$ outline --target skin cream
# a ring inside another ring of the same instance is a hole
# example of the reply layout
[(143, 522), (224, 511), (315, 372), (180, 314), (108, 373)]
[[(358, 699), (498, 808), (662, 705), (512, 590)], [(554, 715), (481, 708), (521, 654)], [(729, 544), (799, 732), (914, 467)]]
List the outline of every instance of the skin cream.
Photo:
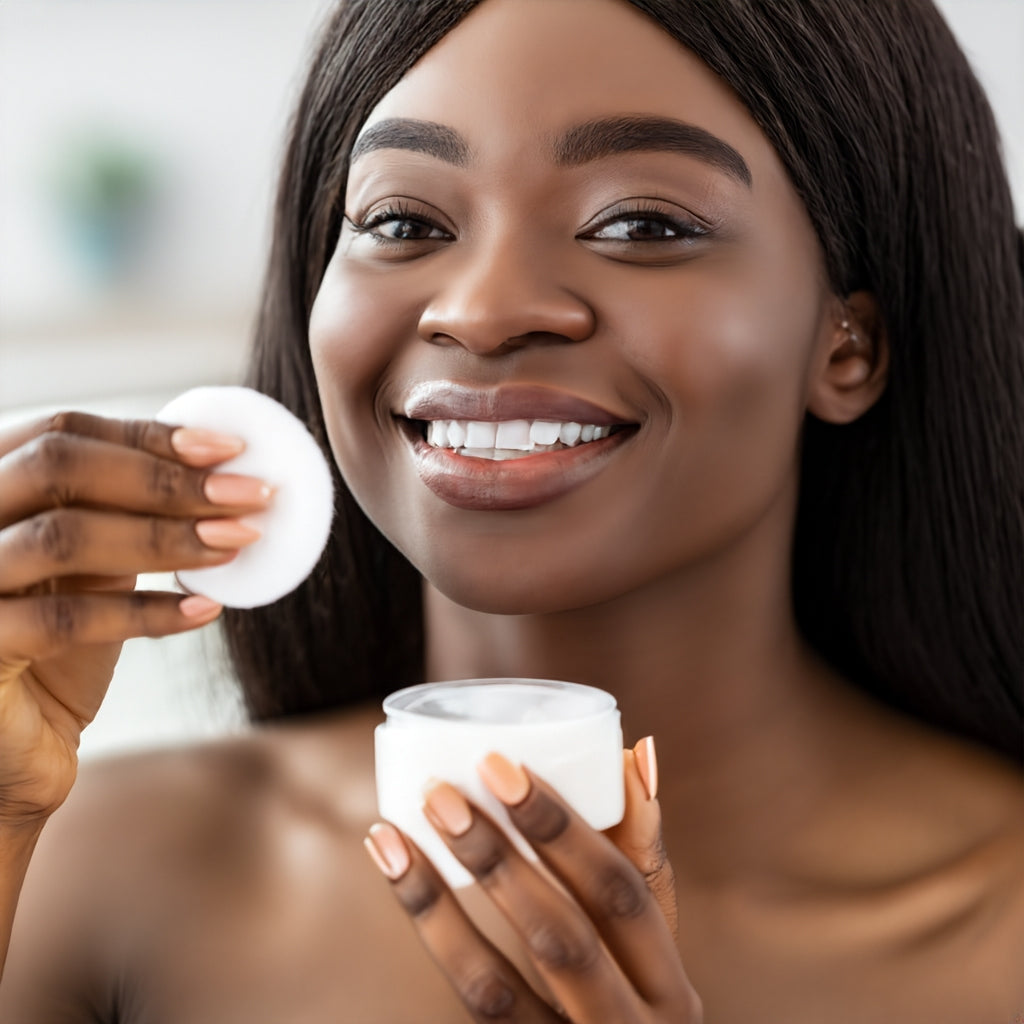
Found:
[(472, 883), (472, 877), (457, 861), (423, 815), (423, 793), (430, 780), (439, 779), (452, 783), (500, 824), (525, 856), (535, 860), (537, 856), (513, 828), (503, 807), (484, 787), (475, 767), (492, 750), (524, 765), (553, 786), (594, 829), (607, 829), (620, 821), (624, 811), (621, 724), (615, 699), (605, 691), (575, 683), (546, 680), (503, 678), (430, 683), (398, 691), (385, 699), (383, 707), (388, 719), (376, 729), (376, 780), (380, 814), (415, 841), (454, 889)]
[(257, 477), (276, 488), (268, 510), (246, 518), (262, 535), (259, 540), (243, 549), (228, 564), (177, 572), (178, 582), (189, 592), (203, 595), (230, 607), (248, 608), (269, 604), (288, 594), (310, 574), (326, 544), (333, 516), (333, 486), (327, 462), (317, 443), (297, 416), (269, 397), (247, 387), (195, 387), (172, 400), (156, 417), (161, 422), (179, 426), (208, 429), (239, 437), (247, 445), (241, 454), (215, 467), (217, 473), (232, 473)]

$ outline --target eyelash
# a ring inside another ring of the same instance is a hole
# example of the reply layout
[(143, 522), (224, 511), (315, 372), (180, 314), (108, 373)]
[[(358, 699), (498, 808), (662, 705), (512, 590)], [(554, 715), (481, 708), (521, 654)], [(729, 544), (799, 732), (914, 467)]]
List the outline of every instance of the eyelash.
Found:
[(635, 204), (621, 206), (605, 216), (593, 227), (588, 228), (577, 237), (601, 242), (607, 240), (595, 238), (599, 232), (616, 223), (625, 222), (637, 223), (646, 221), (667, 227), (675, 233), (673, 237), (639, 240), (633, 239), (616, 241), (632, 245), (647, 245), (661, 243), (682, 243), (691, 244), (695, 241), (708, 236), (712, 233), (712, 229), (693, 218), (685, 218), (639, 201)]
[(446, 237), (451, 237), (447, 231), (402, 201), (396, 201), (391, 205), (380, 209), (364, 220), (356, 221), (346, 215), (344, 218), (355, 233), (368, 236), (375, 244), (390, 246), (406, 244), (411, 241), (433, 241), (436, 239), (408, 239), (392, 238), (378, 233), (377, 229), (388, 223), (407, 221), (425, 225), (433, 231), (442, 231)]
[[(691, 244), (712, 234), (712, 229), (693, 218), (683, 218), (652, 206), (639, 203), (635, 205), (624, 206), (603, 217), (601, 221), (577, 235), (578, 239), (632, 246), (643, 246), (657, 244)], [(395, 238), (379, 233), (378, 229), (386, 224), (406, 221), (424, 226), (433, 231), (442, 232), (446, 239), (452, 239), (450, 233), (433, 221), (404, 202), (396, 200), (392, 204), (377, 211), (364, 220), (357, 221), (345, 215), (345, 219), (356, 234), (368, 236), (376, 245), (392, 247), (418, 242), (442, 240), (433, 238), (411, 239)], [(598, 233), (612, 225), (624, 221), (636, 223), (647, 221), (667, 227), (673, 232), (672, 236), (644, 240), (632, 239), (601, 239), (596, 237)]]

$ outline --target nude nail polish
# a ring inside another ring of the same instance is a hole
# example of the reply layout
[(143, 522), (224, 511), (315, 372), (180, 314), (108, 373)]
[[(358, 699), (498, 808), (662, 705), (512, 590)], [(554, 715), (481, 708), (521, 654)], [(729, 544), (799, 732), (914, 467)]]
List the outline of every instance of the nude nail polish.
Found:
[(462, 794), (447, 782), (434, 782), (425, 792), (426, 809), (430, 811), (440, 825), (451, 835), (457, 837), (467, 832), (472, 824), (472, 810)]
[(269, 484), (256, 478), (232, 474), (214, 474), (207, 477), (203, 488), (205, 497), (213, 504), (226, 505), (265, 505), (272, 496), (273, 490)]
[(235, 519), (210, 519), (198, 521), (195, 525), (195, 532), (205, 546), (216, 549), (235, 549), (244, 547), (257, 541), (261, 535), (260, 531)]
[(211, 618), (222, 610), (222, 605), (201, 595), (191, 595), (182, 599), (178, 605), (179, 611), (189, 619), (200, 619)]
[(241, 453), (245, 448), (245, 442), (240, 438), (214, 431), (204, 429), (181, 427), (171, 432), (170, 443), (175, 452), (183, 456), (200, 459), (227, 458)]
[(656, 799), (658, 788), (658, 770), (654, 740), (652, 736), (647, 736), (636, 744), (633, 749), (638, 770), (649, 800)]
[(383, 874), (393, 881), (399, 879), (409, 868), (411, 861), (408, 849), (399, 832), (392, 825), (385, 823), (376, 823), (369, 829), (369, 835), (363, 839), (363, 845)]
[(513, 763), (499, 753), (492, 752), (476, 767), (484, 782), (493, 794), (506, 805), (515, 806), (522, 802), (529, 793), (531, 785), (529, 778), (522, 767)]

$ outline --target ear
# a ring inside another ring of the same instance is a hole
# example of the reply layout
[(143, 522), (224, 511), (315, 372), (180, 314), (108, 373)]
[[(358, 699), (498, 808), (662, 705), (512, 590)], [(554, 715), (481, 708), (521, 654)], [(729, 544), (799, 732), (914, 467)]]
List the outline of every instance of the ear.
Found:
[(820, 419), (835, 424), (849, 423), (861, 416), (874, 405), (885, 389), (889, 364), (889, 349), (887, 336), (873, 295), (867, 292), (853, 292), (843, 300), (837, 298), (824, 329), (824, 339), (815, 364), (808, 394), (808, 410)]

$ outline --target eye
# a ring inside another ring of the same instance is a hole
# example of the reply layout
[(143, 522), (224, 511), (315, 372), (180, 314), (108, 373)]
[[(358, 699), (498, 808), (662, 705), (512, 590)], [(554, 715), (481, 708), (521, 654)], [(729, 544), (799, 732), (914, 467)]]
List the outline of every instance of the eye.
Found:
[(661, 216), (647, 215), (629, 215), (606, 224), (588, 236), (593, 239), (632, 242), (664, 241), (682, 237), (686, 232), (677, 224)]
[(681, 208), (665, 201), (639, 199), (620, 204), (599, 214), (577, 237), (617, 252), (638, 254), (647, 247), (664, 256), (666, 250), (673, 251), (690, 247), (698, 240), (711, 234), (711, 228)]
[(429, 217), (401, 203), (381, 207), (360, 220), (344, 217), (351, 229), (358, 234), (369, 236), (375, 242), (382, 245), (398, 245), (423, 242), (450, 240), (453, 236)]

